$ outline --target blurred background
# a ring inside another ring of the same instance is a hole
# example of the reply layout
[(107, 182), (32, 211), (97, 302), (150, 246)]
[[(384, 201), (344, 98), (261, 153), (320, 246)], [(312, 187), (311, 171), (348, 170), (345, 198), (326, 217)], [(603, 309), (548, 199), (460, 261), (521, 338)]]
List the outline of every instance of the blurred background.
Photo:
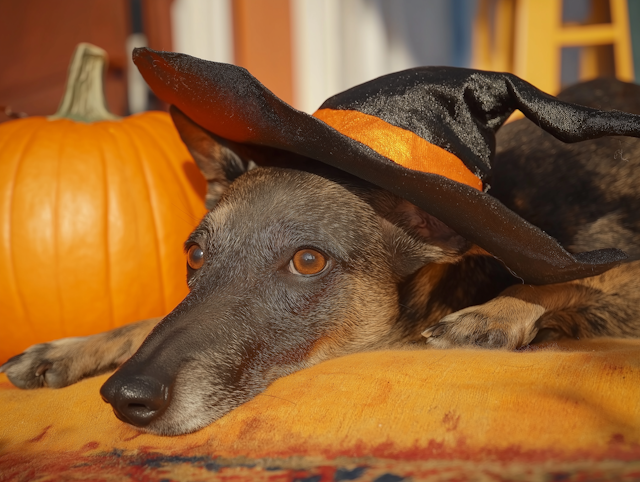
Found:
[(0, 122), (21, 115), (47, 115), (55, 112), (62, 97), (69, 59), (77, 42), (90, 42), (107, 50), (110, 58), (106, 90), (110, 111), (122, 115), (165, 107), (149, 92), (129, 59), (132, 48), (140, 46), (181, 52), (214, 61), (233, 63), (245, 67), (278, 96), (298, 109), (313, 113), (328, 96), (383, 74), (420, 65), (448, 65), (514, 72), (550, 93), (556, 93), (565, 85), (597, 76), (614, 75), (628, 81), (640, 78), (640, 0), (55, 0), (0, 0)]

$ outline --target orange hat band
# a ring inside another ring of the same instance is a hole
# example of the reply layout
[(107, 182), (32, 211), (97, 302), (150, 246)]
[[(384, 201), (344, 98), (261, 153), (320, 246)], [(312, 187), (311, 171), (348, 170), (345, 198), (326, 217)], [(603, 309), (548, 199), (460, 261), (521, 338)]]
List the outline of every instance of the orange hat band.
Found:
[(396, 163), (408, 169), (436, 174), (467, 185), (482, 191), (482, 181), (468, 169), (458, 157), (440, 147), (430, 143), (412, 132), (392, 125), (379, 118), (353, 110), (338, 110), (326, 108), (316, 111), (313, 115), (346, 136), (366, 145)]

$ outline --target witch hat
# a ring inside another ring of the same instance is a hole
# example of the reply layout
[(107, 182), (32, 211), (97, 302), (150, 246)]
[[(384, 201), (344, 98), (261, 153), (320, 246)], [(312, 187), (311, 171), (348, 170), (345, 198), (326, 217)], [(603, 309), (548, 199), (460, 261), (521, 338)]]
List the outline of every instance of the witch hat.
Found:
[(517, 277), (530, 284), (549, 284), (598, 275), (627, 259), (622, 250), (608, 249), (570, 254), (554, 239), (510, 210), (483, 190), (495, 151), (495, 133), (516, 108), (542, 128), (564, 142), (574, 142), (612, 135), (640, 136), (640, 116), (616, 111), (603, 111), (563, 102), (542, 92), (512, 74), (445, 67), (422, 67), (384, 76), (350, 89), (327, 100), (314, 116), (296, 110), (278, 98), (244, 69), (233, 65), (211, 62), (185, 55), (140, 48), (134, 50), (133, 60), (154, 93), (161, 99), (177, 107), (195, 122), (218, 136), (237, 142), (280, 149), (318, 160), (357, 176), (404, 198), (442, 221), (462, 236), (481, 247), (503, 262)]

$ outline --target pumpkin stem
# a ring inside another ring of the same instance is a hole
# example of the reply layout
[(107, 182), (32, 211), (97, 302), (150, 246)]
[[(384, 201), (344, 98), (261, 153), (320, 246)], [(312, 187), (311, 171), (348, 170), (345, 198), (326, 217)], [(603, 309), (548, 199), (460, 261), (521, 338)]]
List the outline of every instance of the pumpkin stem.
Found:
[(106, 106), (106, 101), (104, 93), (104, 73), (109, 60), (106, 51), (89, 43), (79, 43), (75, 50), (69, 68), (65, 93), (57, 112), (48, 119), (53, 120), (63, 118), (86, 123), (108, 120), (115, 120), (120, 118), (109, 112)]

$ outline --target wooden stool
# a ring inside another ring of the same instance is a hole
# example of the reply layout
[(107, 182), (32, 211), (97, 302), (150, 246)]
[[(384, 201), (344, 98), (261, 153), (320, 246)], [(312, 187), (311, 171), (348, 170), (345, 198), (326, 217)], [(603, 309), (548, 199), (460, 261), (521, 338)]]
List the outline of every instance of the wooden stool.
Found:
[(585, 24), (562, 24), (562, 0), (480, 0), (474, 27), (474, 68), (511, 72), (530, 82), (542, 90), (551, 94), (557, 94), (561, 88), (561, 48), (566, 47), (581, 47), (579, 79), (586, 80), (605, 75), (614, 75), (621, 80), (632, 81), (634, 77), (627, 0), (593, 0), (589, 18)]

